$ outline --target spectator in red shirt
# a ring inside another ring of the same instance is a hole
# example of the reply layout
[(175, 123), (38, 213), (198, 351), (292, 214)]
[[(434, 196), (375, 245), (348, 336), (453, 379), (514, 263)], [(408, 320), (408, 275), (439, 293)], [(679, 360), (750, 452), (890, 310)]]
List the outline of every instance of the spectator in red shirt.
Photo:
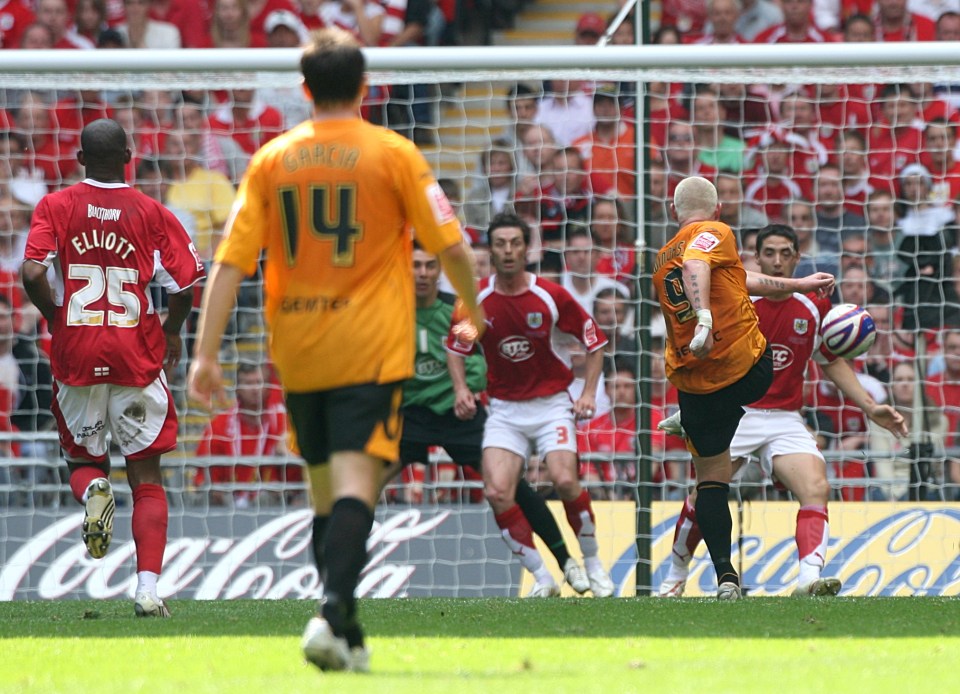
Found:
[(616, 198), (599, 196), (594, 198), (590, 213), (590, 227), (594, 242), (595, 272), (624, 283), (629, 283), (636, 275), (636, 256), (630, 232), (623, 223), (624, 217), (621, 204)]
[(212, 13), (212, 0), (151, 0), (149, 14), (151, 19), (170, 23), (176, 26), (179, 31), (183, 47), (192, 48), (205, 48), (211, 46), (210, 32)]
[(214, 133), (231, 136), (242, 148), (246, 153), (252, 155), (262, 146), (283, 132), (283, 115), (274, 108), (262, 102), (253, 89), (235, 89), (230, 91), (230, 97), (227, 103), (219, 107), (209, 118), (210, 128)]
[(919, 159), (930, 173), (932, 178), (930, 201), (936, 205), (951, 206), (960, 194), (960, 162), (953, 156), (956, 145), (956, 126), (942, 119), (938, 119), (927, 123), (924, 130), (923, 149)]
[(53, 32), (46, 25), (38, 22), (34, 22), (23, 29), (19, 40), (20, 48), (28, 50), (45, 50), (54, 48)]
[(89, 40), (73, 31), (71, 27), (71, 17), (66, 0), (37, 0), (37, 21), (45, 25), (51, 30), (54, 40), (54, 47), (58, 49), (92, 49), (96, 46)]
[(942, 410), (947, 420), (947, 430), (945, 443), (947, 447), (960, 447), (960, 327), (952, 327), (944, 330), (941, 334), (942, 354), (944, 362), (944, 370), (928, 378), (926, 390), (930, 400)]
[(106, 8), (104, 0), (77, 0), (74, 10), (74, 32), (96, 45), (101, 32), (109, 26), (106, 20)]
[(636, 436), (636, 371), (628, 359), (617, 359), (605, 369), (605, 389), (613, 407), (606, 413), (585, 422), (578, 428), (578, 449), (581, 456), (599, 454), (610, 458), (598, 460), (580, 460), (580, 477), (583, 482), (602, 482), (604, 487), (591, 487), (591, 496), (595, 499), (606, 499), (615, 498), (614, 486), (617, 482), (634, 483), (637, 478), (636, 461), (616, 460), (612, 459), (618, 454), (634, 455)]
[(812, 15), (813, 0), (783, 0), (782, 5), (784, 16), (784, 22), (763, 31), (754, 39), (754, 43), (819, 43), (831, 41), (828, 35), (821, 31), (814, 25)]
[(868, 137), (868, 145), (870, 169), (873, 175), (893, 178), (908, 164), (916, 162), (922, 147), (923, 127), (919, 109), (919, 98), (910, 84), (888, 84), (882, 89), (880, 107), (880, 119), (871, 130)]
[(878, 190), (894, 191), (889, 179), (871, 176), (868, 163), (866, 139), (858, 132), (850, 129), (837, 137), (838, 160), (841, 172), (844, 197), (844, 207), (848, 212), (862, 217), (865, 216), (865, 205), (870, 196)]
[[(294, 480), (302, 480), (302, 472), (297, 465), (258, 465), (256, 459), (260, 457), (282, 455), (285, 449), (286, 415), (282, 407), (266, 408), (268, 392), (262, 367), (258, 364), (242, 363), (237, 366), (236, 409), (217, 415), (208, 425), (202, 436), (196, 452), (197, 457), (223, 457), (231, 459), (231, 465), (211, 465), (208, 470), (211, 485), (239, 484), (248, 488), (233, 491), (234, 504), (241, 509), (250, 506), (258, 497), (258, 489), (250, 488), (260, 483), (279, 483)], [(230, 495), (225, 489), (211, 488), (209, 502), (213, 505), (226, 505)], [(205, 484), (207, 476), (201, 467), (194, 481), (199, 487)], [(238, 457), (247, 458), (250, 464), (234, 464)]]
[(758, 160), (754, 169), (752, 182), (747, 186), (744, 195), (744, 202), (763, 211), (770, 221), (778, 221), (783, 219), (783, 206), (791, 200), (804, 197), (803, 190), (794, 180), (791, 164), (795, 146), (781, 137), (771, 137), (765, 146), (761, 144)]
[(936, 26), (934, 21), (922, 15), (909, 12), (907, 6), (907, 0), (877, 0), (876, 4), (877, 10), (875, 21), (876, 41), (895, 42), (932, 41), (936, 39)]
[(707, 23), (707, 29), (700, 38), (695, 38), (692, 43), (704, 45), (733, 44), (740, 44), (745, 42), (736, 31), (736, 25), (740, 17), (741, 6), (739, 0), (709, 0), (706, 4)]
[(18, 48), (21, 44), (21, 36), (25, 29), (35, 21), (35, 16), (27, 4), (19, 0), (0, 0), (0, 48)]
[(77, 142), (70, 133), (62, 131), (55, 119), (55, 112), (52, 103), (48, 103), (39, 92), (25, 92), (15, 112), (15, 130), (26, 144), (25, 157), (27, 168), (40, 172), (48, 186), (56, 186), (72, 176), (78, 166), (75, 156)]

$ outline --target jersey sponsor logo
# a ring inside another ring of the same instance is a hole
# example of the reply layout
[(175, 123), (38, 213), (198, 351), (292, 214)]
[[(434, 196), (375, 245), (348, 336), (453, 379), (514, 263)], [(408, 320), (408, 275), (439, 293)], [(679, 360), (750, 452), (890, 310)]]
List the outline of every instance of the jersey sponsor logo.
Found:
[(88, 204), (88, 218), (95, 218), (104, 221), (118, 221), (121, 214), (121, 210), (112, 208), (104, 208), (90, 204)]
[(806, 319), (794, 319), (794, 331), (798, 334), (803, 335), (807, 332), (809, 325), (809, 321)]
[(718, 245), (720, 241), (716, 236), (709, 232), (704, 232), (698, 235), (691, 245), (692, 248), (706, 252), (710, 251)]
[(102, 420), (98, 420), (94, 425), (83, 425), (79, 433), (76, 434), (76, 438), (79, 439), (87, 438), (95, 435), (104, 430), (105, 426), (104, 422)]
[(794, 362), (794, 352), (790, 347), (780, 344), (773, 344), (771, 347), (774, 371), (779, 371), (788, 368)]
[(527, 314), (527, 323), (530, 328), (536, 329), (540, 328), (543, 324), (543, 316), (542, 312), (532, 312)]
[(428, 355), (424, 355), (417, 358), (415, 368), (416, 378), (419, 380), (435, 380), (443, 377), (446, 373), (446, 364)]
[(426, 191), (429, 203), (433, 212), (434, 218), (438, 225), (442, 225), (455, 219), (455, 213), (448, 199), (439, 184), (435, 182), (428, 186)]
[(521, 362), (530, 359), (534, 354), (534, 349), (532, 344), (526, 337), (520, 336), (511, 336), (504, 339), (499, 343), (498, 350), (502, 357), (512, 362)]

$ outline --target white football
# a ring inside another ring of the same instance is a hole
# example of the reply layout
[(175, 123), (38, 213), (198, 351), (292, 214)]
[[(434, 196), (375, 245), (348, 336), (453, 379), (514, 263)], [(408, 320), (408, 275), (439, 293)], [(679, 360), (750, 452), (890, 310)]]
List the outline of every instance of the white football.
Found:
[(852, 359), (866, 352), (872, 345), (876, 338), (876, 328), (873, 320), (869, 313), (863, 308), (853, 304), (840, 304), (832, 308), (826, 315), (821, 324), (821, 337), (826, 348), (835, 356), (846, 359)]

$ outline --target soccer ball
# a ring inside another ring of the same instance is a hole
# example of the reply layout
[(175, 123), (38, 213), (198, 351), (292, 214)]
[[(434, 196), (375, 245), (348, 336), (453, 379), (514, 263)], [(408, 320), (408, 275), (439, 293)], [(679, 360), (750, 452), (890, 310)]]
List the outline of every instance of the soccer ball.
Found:
[(876, 329), (873, 319), (865, 309), (853, 304), (840, 304), (832, 308), (823, 319), (821, 326), (821, 337), (826, 348), (835, 356), (846, 359), (852, 359), (866, 352), (872, 345), (876, 338)]

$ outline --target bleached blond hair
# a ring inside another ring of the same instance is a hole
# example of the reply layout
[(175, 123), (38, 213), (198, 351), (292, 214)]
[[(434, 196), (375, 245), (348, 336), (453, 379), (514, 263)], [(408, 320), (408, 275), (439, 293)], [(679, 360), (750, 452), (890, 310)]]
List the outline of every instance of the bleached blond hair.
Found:
[(718, 203), (718, 196), (715, 186), (708, 180), (702, 177), (694, 176), (685, 179), (679, 183), (674, 193), (673, 202), (678, 220), (682, 223), (686, 220), (696, 215), (702, 215), (713, 216)]

